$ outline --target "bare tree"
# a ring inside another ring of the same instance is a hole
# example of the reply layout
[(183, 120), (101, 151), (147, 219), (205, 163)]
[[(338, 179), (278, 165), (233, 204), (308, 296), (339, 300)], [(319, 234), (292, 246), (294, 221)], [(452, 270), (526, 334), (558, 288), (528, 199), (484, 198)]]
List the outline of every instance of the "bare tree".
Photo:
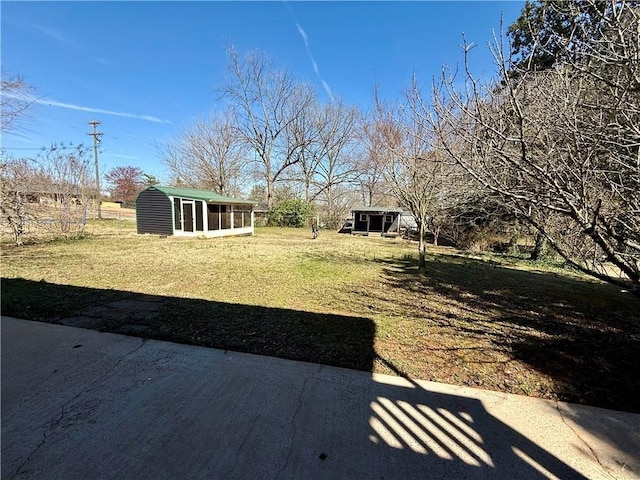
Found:
[(363, 118), (359, 136), (360, 147), (354, 156), (354, 160), (358, 174), (356, 180), (364, 206), (383, 206), (388, 203), (391, 193), (384, 176), (384, 171), (387, 160), (384, 154), (388, 140), (380, 130), (382, 126), (376, 117), (377, 111), (372, 117)]
[(30, 216), (30, 197), (33, 193), (32, 183), (37, 174), (35, 169), (30, 160), (4, 157), (0, 165), (0, 211), (2, 215), (2, 223), (11, 230), (14, 242), (17, 246), (22, 245), (29, 221), (34, 218), (32, 213)]
[(359, 115), (358, 110), (339, 101), (321, 104), (314, 100), (302, 114), (293, 120), (285, 132), (289, 145), (293, 146), (292, 152), (298, 159), (280, 180), (294, 187), (298, 185), (304, 199), (308, 202), (315, 202), (321, 204), (321, 211), (324, 217), (324, 223), (332, 228), (344, 219), (344, 208), (339, 199), (345, 195), (344, 189), (337, 187), (353, 182), (357, 174), (352, 160)]
[(563, 62), (543, 71), (514, 70), (499, 43), (493, 49), (502, 77), (500, 82), (481, 82), (468, 69), (464, 70), (465, 90), (455, 89), (456, 76), (443, 75), (442, 85), (435, 91), (433, 109), (422, 106), (421, 119), (436, 131), (442, 149), (484, 187), (495, 193), (502, 203), (536, 228), (569, 264), (604, 281), (631, 286), (635, 293), (640, 295), (640, 115), (639, 9), (627, 2), (586, 0), (579, 3), (562, 2), (555, 7), (570, 9), (573, 15), (587, 14), (580, 8), (587, 8), (599, 27), (578, 33), (581, 24), (568, 36), (557, 36), (554, 48), (564, 48)]
[(342, 186), (353, 184), (358, 174), (354, 160), (357, 149), (357, 130), (360, 120), (360, 112), (357, 108), (335, 101), (325, 106), (320, 113), (318, 120), (319, 139), (317, 156), (320, 160), (317, 166), (314, 182), (317, 192), (314, 198), (322, 200), (324, 204), (327, 217), (327, 223), (334, 229), (345, 217), (343, 198), (346, 193)]
[(297, 116), (283, 132), (292, 154), (296, 156), (296, 161), (281, 179), (284, 183), (295, 184), (301, 184), (304, 191), (304, 198), (306, 202), (311, 202), (316, 193), (312, 190), (314, 178), (317, 172), (319, 164), (323, 158), (323, 153), (321, 149), (321, 134), (322, 124), (321, 117), (323, 108), (315, 99), (302, 115)]
[(293, 144), (298, 146), (298, 160), (286, 179), (292, 183), (302, 183), (306, 202), (319, 202), (323, 207), (324, 223), (332, 228), (337, 226), (345, 215), (343, 202), (341, 200), (345, 193), (344, 189), (339, 187), (353, 182), (357, 174), (352, 158), (359, 116), (358, 110), (339, 101), (321, 105), (316, 102), (291, 124), (287, 134), (294, 136)]
[(435, 136), (433, 131), (426, 129), (420, 115), (421, 94), (415, 78), (405, 96), (406, 104), (392, 108), (383, 104), (376, 98), (377, 116), (375, 126), (375, 134), (378, 141), (378, 153), (384, 160), (384, 177), (401, 206), (407, 209), (414, 215), (418, 228), (419, 271), (424, 271), (426, 263), (425, 258), (428, 233), (433, 233), (436, 245), (440, 230), (455, 203), (460, 201), (462, 194), (465, 190), (461, 188), (463, 180), (463, 171), (434, 148)]
[(35, 234), (47, 237), (70, 237), (81, 233), (84, 228), (91, 190), (90, 183), (88, 150), (81, 145), (76, 147), (55, 144), (41, 152), (37, 159), (23, 159), (3, 158), (0, 167), (0, 181), (1, 185), (0, 206), (3, 224), (11, 229), (16, 245), (21, 245), (27, 235)]
[(427, 225), (430, 204), (434, 196), (432, 180), (436, 178), (437, 173), (429, 176), (427, 172), (436, 162), (432, 161), (431, 148), (424, 135), (417, 135), (413, 133), (414, 124), (400, 124), (387, 112), (379, 111), (377, 130), (385, 142), (383, 152), (385, 160), (383, 173), (392, 190), (402, 207), (410, 210), (416, 219), (419, 232), (418, 242), (419, 260), (419, 271), (425, 271), (425, 264)]
[(54, 144), (42, 152), (37, 160), (40, 176), (48, 181), (41, 188), (41, 195), (48, 198), (48, 213), (53, 221), (50, 225), (53, 234), (68, 237), (77, 235), (83, 232), (86, 223), (91, 181), (89, 166), (89, 149), (81, 144), (74, 147), (69, 145), (59, 144)]
[(276, 70), (265, 55), (257, 52), (248, 53), (242, 60), (233, 48), (228, 48), (229, 63), (228, 68), (229, 74), (226, 84), (221, 87), (220, 91), (238, 113), (237, 122), (238, 130), (246, 143), (256, 154), (261, 176), (267, 188), (267, 204), (272, 207), (274, 185), (290, 167), (299, 161), (298, 151), (306, 140), (286, 133), (292, 124), (306, 114), (315, 99), (315, 91), (309, 86), (296, 81), (290, 72), (285, 70)]
[(21, 77), (10, 75), (3, 71), (1, 75), (0, 84), (0, 97), (1, 101), (0, 108), (0, 130), (4, 133), (10, 132), (14, 133), (19, 130), (19, 126), (20, 120), (26, 116), (28, 108), (33, 104), (33, 96), (31, 93), (31, 88)]
[(222, 195), (238, 196), (245, 180), (248, 161), (247, 156), (248, 150), (237, 131), (235, 115), (230, 111), (226, 110), (219, 114), (214, 114), (209, 120), (197, 120), (195, 124), (187, 129), (174, 140), (160, 147), (160, 152), (164, 163), (169, 169), (173, 178), (173, 183), (193, 188), (210, 189)]

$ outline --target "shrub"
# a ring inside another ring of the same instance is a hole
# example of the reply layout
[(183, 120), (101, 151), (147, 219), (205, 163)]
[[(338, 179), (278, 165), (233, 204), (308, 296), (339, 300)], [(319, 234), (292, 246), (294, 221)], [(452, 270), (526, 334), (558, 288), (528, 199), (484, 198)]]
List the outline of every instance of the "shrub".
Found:
[(294, 227), (299, 228), (307, 226), (308, 220), (313, 213), (313, 209), (312, 205), (305, 201), (300, 199), (290, 199), (279, 202), (270, 208), (267, 213), (268, 219), (268, 225), (272, 226), (289, 227)]

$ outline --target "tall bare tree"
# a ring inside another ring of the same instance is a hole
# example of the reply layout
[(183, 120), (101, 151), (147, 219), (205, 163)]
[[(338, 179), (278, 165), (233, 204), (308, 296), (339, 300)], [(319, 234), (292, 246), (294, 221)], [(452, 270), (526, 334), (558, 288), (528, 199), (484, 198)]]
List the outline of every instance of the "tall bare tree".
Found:
[(363, 117), (360, 129), (359, 139), (360, 147), (353, 157), (358, 173), (356, 180), (362, 200), (361, 201), (364, 206), (385, 206), (391, 197), (391, 192), (383, 174), (387, 160), (385, 154), (388, 141), (384, 133), (380, 131), (381, 125), (377, 116), (378, 111)]
[(436, 130), (442, 149), (484, 187), (495, 193), (502, 203), (536, 228), (565, 260), (578, 269), (609, 282), (630, 286), (640, 296), (640, 78), (640, 11), (632, 2), (585, 0), (581, 2), (554, 2), (549, 8), (564, 9), (565, 14), (590, 19), (588, 24), (578, 23), (571, 32), (557, 32), (553, 47), (563, 49), (562, 62), (542, 71), (517, 68), (504, 53), (504, 46), (498, 43), (493, 50), (502, 79), (492, 82), (480, 82), (467, 67), (464, 72), (465, 90), (456, 90), (454, 75), (445, 75), (434, 95), (434, 106), (421, 110), (421, 118)]
[(340, 187), (353, 182), (357, 175), (355, 166), (352, 160), (359, 117), (359, 110), (340, 101), (334, 101), (327, 104), (314, 103), (307, 111), (292, 123), (289, 133), (297, 138), (293, 143), (298, 146), (298, 160), (288, 176), (290, 182), (303, 184), (305, 198), (307, 202), (316, 202), (321, 204), (325, 224), (336, 227), (345, 216), (344, 202), (340, 201), (345, 194), (345, 189)]
[(345, 104), (339, 101), (335, 101), (329, 104), (325, 105), (318, 120), (319, 136), (319, 148), (318, 157), (320, 158), (314, 182), (317, 190), (316, 198), (321, 200), (324, 204), (328, 223), (333, 228), (339, 226), (345, 215), (343, 198), (347, 192), (342, 187), (346, 185), (352, 185), (357, 178), (358, 174), (354, 160), (357, 150), (356, 142), (361, 113), (357, 108)]
[(293, 155), (297, 157), (295, 162), (282, 179), (284, 181), (291, 184), (301, 184), (304, 191), (304, 198), (306, 202), (311, 202), (316, 193), (312, 188), (319, 164), (323, 158), (321, 143), (321, 136), (322, 123), (320, 119), (323, 108), (317, 101), (313, 101), (303, 114), (295, 118), (284, 132), (285, 137)]
[(415, 217), (418, 229), (419, 270), (424, 271), (428, 233), (432, 233), (436, 244), (443, 224), (456, 203), (460, 202), (467, 190), (463, 188), (464, 176), (462, 170), (433, 146), (437, 138), (432, 130), (427, 128), (421, 118), (421, 93), (415, 78), (407, 91), (402, 105), (390, 107), (376, 98), (377, 114), (375, 125), (375, 133), (378, 140), (378, 153), (384, 160), (384, 176), (399, 204), (411, 212)]
[(290, 167), (299, 161), (298, 152), (302, 145), (301, 139), (287, 133), (288, 129), (308, 111), (315, 99), (315, 90), (305, 84), (298, 82), (288, 70), (276, 70), (266, 55), (258, 52), (250, 52), (242, 59), (232, 47), (228, 50), (228, 77), (226, 83), (219, 90), (238, 114), (237, 121), (238, 130), (246, 144), (255, 152), (260, 174), (266, 185), (268, 206), (272, 206), (273, 201), (274, 185)]
[(226, 110), (219, 114), (215, 114), (207, 120), (197, 120), (194, 125), (188, 128), (174, 140), (160, 147), (161, 155), (173, 178), (173, 183), (193, 188), (210, 189), (222, 195), (234, 196), (239, 195), (246, 178), (248, 162), (247, 158), (248, 149), (239, 134), (236, 125), (236, 118), (231, 111)]

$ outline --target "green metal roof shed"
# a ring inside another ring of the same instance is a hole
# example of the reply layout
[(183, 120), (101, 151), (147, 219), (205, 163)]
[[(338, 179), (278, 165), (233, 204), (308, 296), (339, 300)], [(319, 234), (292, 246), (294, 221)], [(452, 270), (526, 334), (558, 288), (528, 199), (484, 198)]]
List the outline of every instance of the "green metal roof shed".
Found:
[(215, 237), (233, 235), (254, 235), (254, 221), (253, 210), (254, 202), (246, 200), (223, 196), (210, 191), (171, 187), (151, 186), (139, 193), (136, 202), (137, 233), (142, 234), (146, 233), (163, 235)]

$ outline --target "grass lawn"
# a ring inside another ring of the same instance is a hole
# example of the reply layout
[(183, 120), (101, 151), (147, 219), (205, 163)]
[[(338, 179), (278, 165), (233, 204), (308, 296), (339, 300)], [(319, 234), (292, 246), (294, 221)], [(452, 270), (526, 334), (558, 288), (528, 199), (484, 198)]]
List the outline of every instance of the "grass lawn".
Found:
[(147, 299), (150, 294), (160, 307), (156, 315), (135, 315), (103, 322), (98, 329), (129, 333), (136, 324), (138, 334), (153, 338), (313, 362), (587, 404), (640, 413), (640, 301), (610, 285), (602, 284), (557, 268), (546, 268), (517, 258), (488, 255), (471, 256), (449, 248), (431, 248), (427, 260), (427, 275), (417, 274), (417, 245), (398, 239), (355, 237), (324, 231), (313, 241), (309, 230), (258, 228), (254, 237), (195, 239), (136, 235), (134, 222), (112, 220), (91, 223), (86, 239), (18, 247), (2, 244), (2, 315), (54, 322), (118, 300)]

